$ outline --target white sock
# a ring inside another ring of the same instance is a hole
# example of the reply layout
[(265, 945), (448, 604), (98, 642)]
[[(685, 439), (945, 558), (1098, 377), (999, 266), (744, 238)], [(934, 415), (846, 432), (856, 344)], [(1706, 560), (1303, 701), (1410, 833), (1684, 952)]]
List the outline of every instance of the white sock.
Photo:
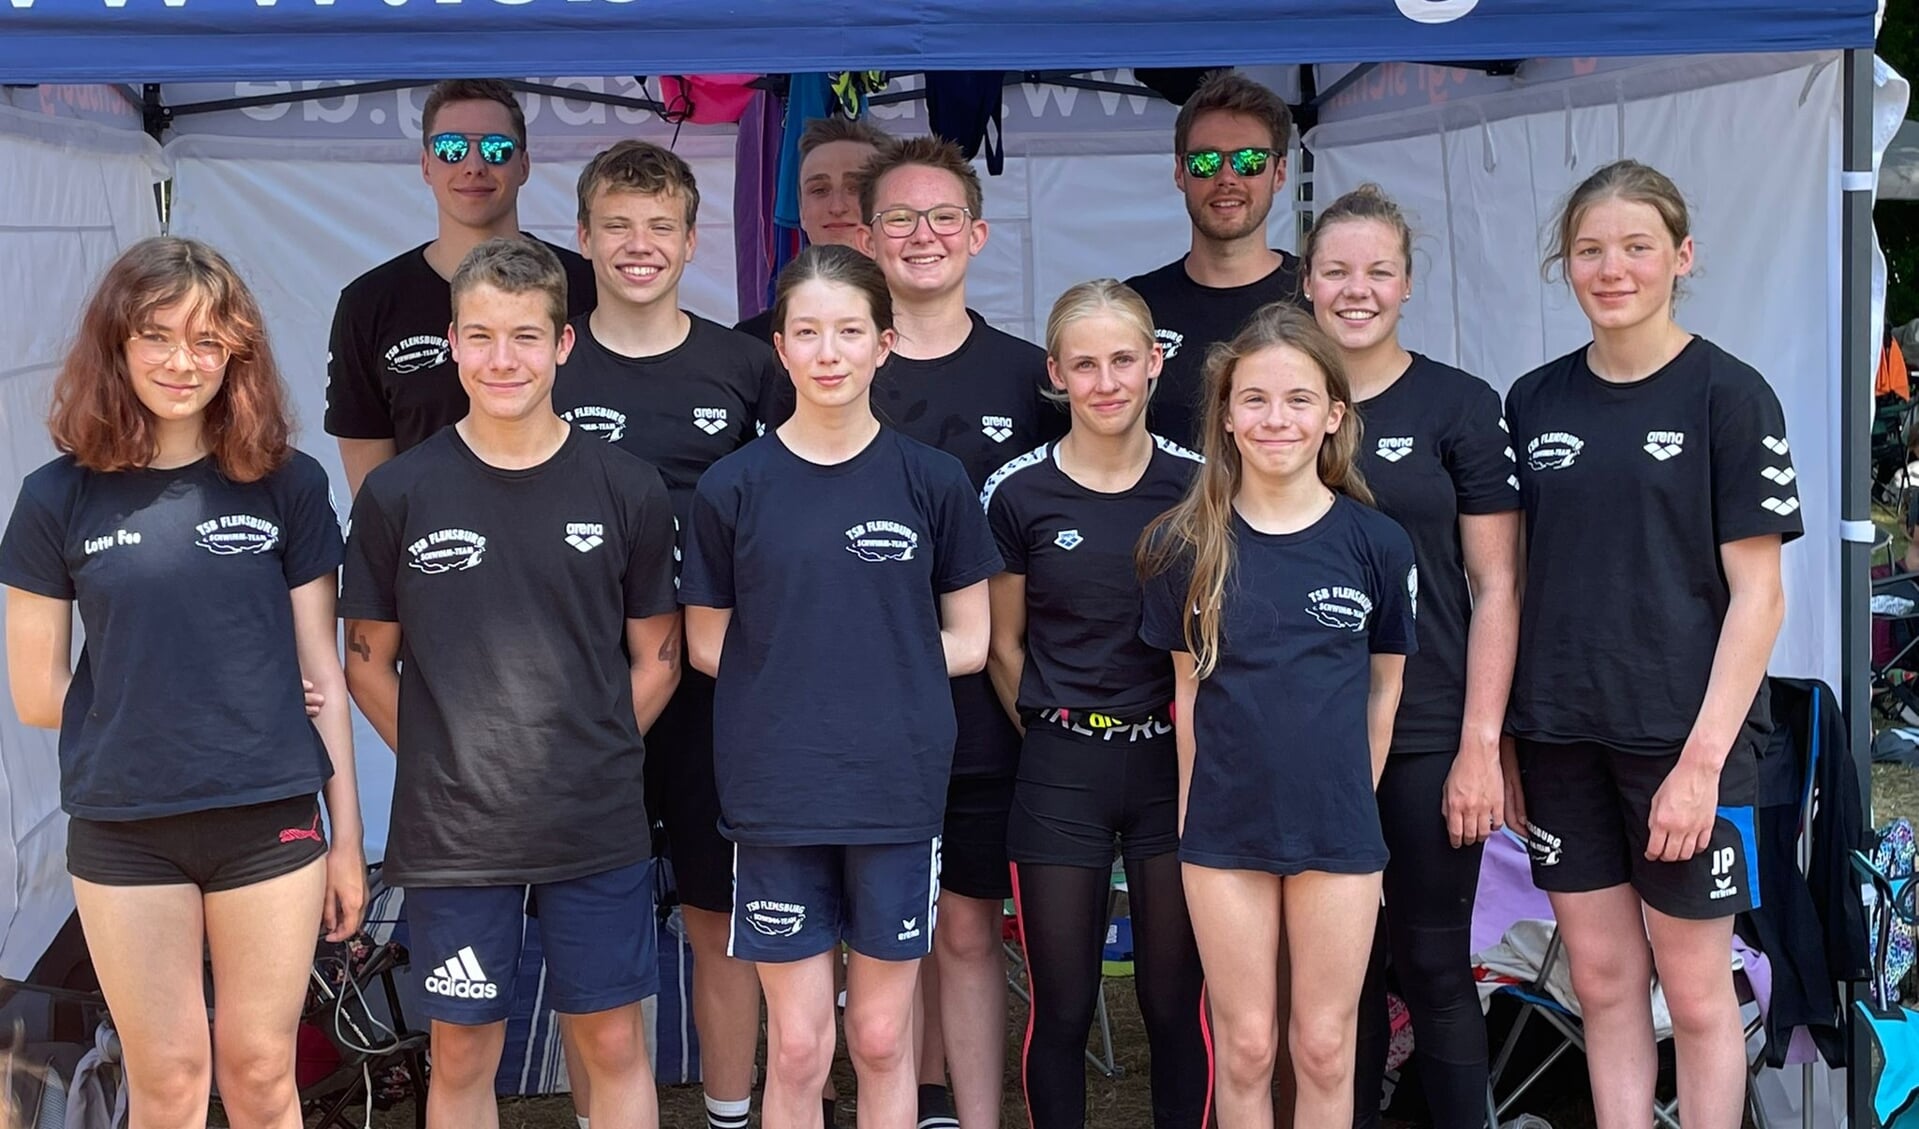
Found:
[(710, 1095), (704, 1095), (705, 1104), (709, 1129), (746, 1129), (749, 1123), (750, 1097), (732, 1101), (722, 1101), (714, 1098)]
[(576, 1115), (579, 1129), (590, 1129), (589, 1117)]

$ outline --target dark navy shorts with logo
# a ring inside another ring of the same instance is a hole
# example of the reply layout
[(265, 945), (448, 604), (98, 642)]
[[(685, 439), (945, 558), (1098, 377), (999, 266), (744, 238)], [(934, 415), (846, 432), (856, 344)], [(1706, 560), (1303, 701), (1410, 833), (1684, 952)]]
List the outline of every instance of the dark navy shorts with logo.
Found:
[(207, 894), (240, 888), (295, 872), (328, 851), (317, 796), (306, 794), (281, 800), (132, 821), (105, 821), (76, 818), (69, 821), (67, 853), (69, 874), (84, 881), (109, 886), (194, 885)]
[[(590, 1014), (634, 1003), (658, 992), (654, 860), (648, 860), (579, 878), (532, 886), (540, 910), (536, 919), (526, 917), (529, 888), (523, 885), (468, 887), (407, 887), (405, 904), (414, 968), (421, 977), (427, 1017), (447, 1023), (477, 1026), (506, 1019), (512, 1009), (516, 989), (543, 993), (540, 1005), (567, 1014)], [(545, 981), (516, 985), (527, 921), (537, 921), (546, 968)]]
[(1517, 743), (1529, 832), (1528, 841), (1534, 885), (1549, 892), (1588, 892), (1629, 883), (1647, 905), (1673, 918), (1707, 920), (1730, 916), (1758, 907), (1759, 899), (1754, 806), (1756, 798), (1756, 762), (1751, 743), (1742, 739), (1729, 755), (1720, 775), (1717, 819), (1707, 849), (1687, 861), (1674, 863), (1646, 860), (1652, 799), (1678, 761), (1678, 754), (1652, 755), (1624, 752), (1595, 743), (1547, 744), (1521, 740)]
[(842, 941), (857, 953), (877, 960), (906, 961), (925, 957), (931, 952), (940, 882), (941, 840), (937, 837), (916, 843), (815, 846), (773, 846), (736, 844), (733, 913), (728, 955), (751, 962), (780, 963), (802, 960), (833, 950)]

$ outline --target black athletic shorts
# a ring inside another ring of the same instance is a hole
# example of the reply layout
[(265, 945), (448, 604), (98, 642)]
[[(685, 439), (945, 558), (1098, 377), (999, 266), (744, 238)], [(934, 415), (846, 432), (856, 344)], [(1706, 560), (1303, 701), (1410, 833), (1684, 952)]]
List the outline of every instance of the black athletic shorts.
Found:
[(1050, 710), (1028, 717), (1008, 830), (1008, 854), (1014, 863), (1110, 868), (1116, 847), (1128, 862), (1150, 859), (1177, 849), (1178, 770), (1173, 725), (1162, 715), (1132, 722)]
[(236, 889), (297, 871), (328, 851), (317, 797), (310, 794), (265, 803), (200, 811), (144, 820), (106, 821), (74, 818), (69, 821), (67, 851), (70, 875), (103, 886), (193, 885), (207, 893)]
[(1646, 860), (1653, 797), (1678, 760), (1678, 754), (1650, 755), (1624, 752), (1594, 743), (1545, 744), (1522, 740), (1517, 743), (1529, 832), (1528, 843), (1535, 886), (1550, 892), (1588, 892), (1629, 883), (1648, 906), (1675, 918), (1707, 920), (1743, 913), (1759, 905), (1755, 825), (1756, 763), (1751, 743), (1742, 739), (1729, 755), (1720, 775), (1717, 820), (1707, 849), (1687, 861), (1672, 863)]
[(713, 722), (714, 680), (691, 669), (684, 670), (678, 689), (646, 736), (646, 807), (665, 828), (665, 855), (670, 861), (679, 901), (684, 905), (717, 913), (730, 913), (733, 905), (733, 846), (719, 831), (720, 811), (714, 767)]
[(963, 776), (953, 778), (949, 783), (942, 841), (941, 890), (984, 900), (1004, 900), (1012, 895), (1007, 850), (1007, 829), (1015, 782), (1012, 777), (988, 776)]

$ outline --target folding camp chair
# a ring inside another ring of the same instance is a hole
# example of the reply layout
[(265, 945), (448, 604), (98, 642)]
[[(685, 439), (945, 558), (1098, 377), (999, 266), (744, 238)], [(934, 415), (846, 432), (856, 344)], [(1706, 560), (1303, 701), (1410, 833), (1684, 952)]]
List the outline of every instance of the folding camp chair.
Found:
[[(369, 1109), (409, 1091), (413, 1099), (416, 1129), (425, 1129), (428, 1033), (407, 1026), (394, 973), (409, 962), (406, 948), (392, 939), (380, 943), (370, 935), (376, 926), (392, 923), (382, 916), (394, 892), (380, 883), (377, 866), (370, 869), (368, 906), (361, 933), (341, 944), (321, 943), (310, 973), (307, 1005), (301, 1022), (321, 1032), (339, 1058), (333, 1068), (300, 1088), (303, 1110), (319, 1119), (308, 1123), (314, 1129), (358, 1129), (343, 1112), (356, 1096), (363, 1097)], [(382, 1018), (369, 995), (376, 989), (386, 1015)]]
[[(1488, 1101), (1491, 1108), (1491, 1124), (1496, 1126), (1521, 1097), (1555, 1063), (1570, 1051), (1586, 1052), (1581, 1014), (1561, 1000), (1552, 989), (1552, 979), (1561, 972), (1561, 963), (1568, 960), (1560, 934), (1555, 927), (1534, 980), (1523, 984), (1503, 987), (1496, 993), (1511, 998), (1520, 1006), (1513, 1024), (1493, 1061), (1490, 1072)], [(1554, 1030), (1557, 1041), (1529, 1073), (1501, 1097), (1496, 1094), (1529, 1025), (1536, 1018)], [(1741, 1007), (1745, 1018), (1744, 1033), (1748, 1043), (1763, 1029), (1763, 1018), (1752, 998), (1749, 985), (1742, 984)], [(1680, 1129), (1677, 1096), (1662, 1102), (1656, 1099), (1653, 1110), (1654, 1123), (1667, 1129)]]
[(1870, 1076), (1865, 1080), (1870, 1102), (1861, 1104), (1860, 1112), (1867, 1117), (1867, 1129), (1914, 1129), (1919, 1126), (1919, 1013), (1902, 1004), (1888, 971), (1895, 923), (1909, 931), (1919, 924), (1919, 913), (1915, 913), (1915, 893), (1919, 891), (1910, 867), (1894, 874), (1860, 851), (1852, 852), (1853, 867), (1874, 892), (1868, 910), (1873, 940), (1873, 973), (1867, 998), (1853, 1001), (1854, 1020), (1875, 1053), (1855, 1056), (1855, 1068)]

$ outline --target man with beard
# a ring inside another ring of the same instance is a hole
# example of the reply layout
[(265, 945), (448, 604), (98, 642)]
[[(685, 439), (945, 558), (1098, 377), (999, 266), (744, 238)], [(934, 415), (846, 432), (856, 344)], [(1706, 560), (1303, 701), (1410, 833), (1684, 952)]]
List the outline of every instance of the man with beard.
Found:
[(1299, 281), (1299, 259), (1285, 251), (1269, 248), (1266, 233), (1268, 215), (1286, 180), (1286, 156), (1293, 124), (1287, 104), (1273, 91), (1233, 71), (1217, 71), (1182, 106), (1175, 123), (1175, 184), (1182, 190), (1191, 222), (1191, 249), (1185, 257), (1127, 281), (1148, 303), (1166, 362), (1149, 413), (1150, 431), (1181, 445), (1198, 449), (1196, 404), (1206, 352), (1212, 343), (1230, 339), (1255, 310), (1276, 300), (1305, 304)]

